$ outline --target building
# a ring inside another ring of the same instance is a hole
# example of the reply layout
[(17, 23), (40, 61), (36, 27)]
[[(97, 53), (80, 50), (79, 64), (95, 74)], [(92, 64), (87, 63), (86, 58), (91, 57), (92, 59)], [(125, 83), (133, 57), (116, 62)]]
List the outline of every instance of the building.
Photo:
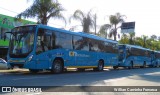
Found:
[[(14, 17), (8, 16), (1, 14), (0, 15), (0, 58), (4, 58), (5, 60), (7, 53), (9, 44), (10, 34), (5, 32), (10, 32), (12, 28), (16, 27), (17, 26), (29, 24), (34, 24), (36, 23), (31, 21), (20, 19), (22, 20), (17, 19)], [(6, 40), (3, 39), (6, 38)]]

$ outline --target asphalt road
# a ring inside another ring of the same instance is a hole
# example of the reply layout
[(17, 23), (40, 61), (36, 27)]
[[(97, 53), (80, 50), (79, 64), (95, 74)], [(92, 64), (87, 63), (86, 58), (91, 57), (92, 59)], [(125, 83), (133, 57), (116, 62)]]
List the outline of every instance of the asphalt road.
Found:
[[(18, 70), (13, 71), (3, 72), (0, 71), (0, 85), (3, 86), (69, 86), (73, 87), (78, 86), (99, 86), (100, 88), (104, 86), (151, 86), (155, 86), (160, 87), (160, 68), (145, 68), (141, 69), (138, 68), (134, 69), (121, 69), (117, 70), (107, 69), (101, 72), (94, 72), (91, 70), (90, 70), (83, 72), (71, 71), (65, 72), (62, 74), (53, 74), (49, 72), (41, 72), (37, 74), (32, 74), (27, 71)], [(53, 95), (51, 94), (58, 95), (62, 95), (62, 94), (66, 95), (70, 94), (71, 95), (91, 95), (95, 94), (94, 95), (100, 94), (99, 95), (105, 94), (103, 95), (109, 95), (135, 95), (160, 95), (160, 92), (113, 92), (80, 92), (81, 90), (78, 92), (47, 92), (29, 93), (22, 93), (27, 95)], [(9, 94), (16, 95), (23, 95), (20, 93), (0, 93), (0, 94), (11, 95)], [(47, 88), (46, 91), (51, 91), (47, 89), (54, 89), (51, 87), (49, 88)]]

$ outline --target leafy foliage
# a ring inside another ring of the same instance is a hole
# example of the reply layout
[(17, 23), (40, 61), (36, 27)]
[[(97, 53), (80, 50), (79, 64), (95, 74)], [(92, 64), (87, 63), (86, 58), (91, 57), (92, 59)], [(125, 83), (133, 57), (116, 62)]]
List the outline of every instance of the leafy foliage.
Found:
[[(154, 50), (160, 50), (160, 41), (156, 39), (153, 39), (153, 35), (150, 37), (143, 35), (140, 37), (135, 37), (133, 40), (133, 45), (137, 45), (140, 46)], [(129, 35), (125, 34), (124, 33), (119, 41), (120, 44), (132, 44), (129, 39), (131, 39)]]
[(17, 15), (18, 18), (24, 17), (25, 18), (37, 18), (38, 22), (39, 23), (47, 25), (48, 22), (50, 18), (54, 18), (63, 19), (61, 20), (65, 21), (65, 19), (61, 12), (65, 10), (64, 9), (61, 5), (57, 0), (34, 0), (33, 4), (27, 9), (23, 12)]
[(73, 14), (74, 15), (70, 17), (70, 23), (72, 19), (76, 20), (81, 22), (81, 25), (83, 29), (82, 31), (88, 33), (90, 32), (90, 28), (93, 28), (94, 27), (94, 23), (93, 16), (91, 14), (91, 10), (86, 14), (80, 10), (76, 10)]

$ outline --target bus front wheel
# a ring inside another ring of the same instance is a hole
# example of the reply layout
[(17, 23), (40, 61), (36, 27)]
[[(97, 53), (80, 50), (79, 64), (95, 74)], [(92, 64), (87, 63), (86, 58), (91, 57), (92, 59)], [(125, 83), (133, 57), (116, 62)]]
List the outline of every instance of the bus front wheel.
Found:
[(63, 62), (61, 60), (57, 59), (53, 62), (52, 68), (52, 72), (57, 74), (58, 73), (62, 73), (63, 69)]

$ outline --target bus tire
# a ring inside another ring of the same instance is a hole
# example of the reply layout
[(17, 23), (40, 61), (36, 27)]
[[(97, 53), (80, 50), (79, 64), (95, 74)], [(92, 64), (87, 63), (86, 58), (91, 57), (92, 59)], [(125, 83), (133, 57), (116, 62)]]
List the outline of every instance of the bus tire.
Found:
[(38, 73), (39, 71), (40, 70), (33, 69), (29, 69), (30, 73)]
[(54, 60), (54, 61), (52, 65), (52, 72), (56, 74), (64, 72), (63, 71), (63, 64), (62, 60), (58, 59)]
[(146, 66), (146, 62), (144, 60), (143, 67), (144, 69)]
[(77, 68), (77, 71), (82, 72), (86, 70), (83, 68)]
[(157, 61), (155, 67), (158, 67), (158, 64)]
[(119, 67), (117, 66), (113, 66), (113, 69), (117, 69)]
[(98, 65), (96, 68), (93, 68), (94, 71), (103, 71), (104, 64), (103, 60), (99, 60)]
[(104, 63), (103, 60), (99, 60), (98, 65), (97, 71), (98, 70), (99, 71), (103, 71), (104, 67)]

